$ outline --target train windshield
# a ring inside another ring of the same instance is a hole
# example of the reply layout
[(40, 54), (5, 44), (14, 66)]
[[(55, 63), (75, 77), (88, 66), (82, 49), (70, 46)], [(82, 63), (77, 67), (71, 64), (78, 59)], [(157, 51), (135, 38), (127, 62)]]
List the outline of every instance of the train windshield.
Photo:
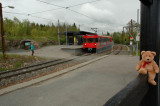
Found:
[(88, 38), (87, 41), (87, 43), (94, 43), (94, 38)]
[(84, 38), (83, 41), (85, 43), (97, 43), (98, 42), (98, 38), (86, 38), (88, 39)]

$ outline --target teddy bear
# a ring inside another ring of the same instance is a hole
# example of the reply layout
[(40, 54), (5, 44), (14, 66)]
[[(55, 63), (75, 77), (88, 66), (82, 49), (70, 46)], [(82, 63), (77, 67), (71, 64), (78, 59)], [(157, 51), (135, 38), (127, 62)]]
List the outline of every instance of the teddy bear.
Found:
[(147, 74), (148, 71), (148, 82), (153, 85), (156, 85), (156, 82), (154, 80), (157, 73), (159, 73), (159, 68), (155, 61), (154, 60), (154, 56), (156, 56), (156, 52), (148, 51), (143, 51), (141, 52), (142, 58), (136, 67), (136, 70), (139, 71), (140, 74)]

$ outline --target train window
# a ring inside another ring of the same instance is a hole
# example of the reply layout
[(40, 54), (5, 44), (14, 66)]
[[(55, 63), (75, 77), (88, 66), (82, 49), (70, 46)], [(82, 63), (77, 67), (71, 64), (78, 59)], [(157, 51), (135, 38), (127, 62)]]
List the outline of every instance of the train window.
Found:
[(106, 42), (107, 38), (104, 38), (104, 42)]
[(110, 42), (110, 38), (107, 38), (107, 42)]
[(98, 42), (98, 38), (95, 38), (95, 42)]
[(88, 38), (87, 41), (87, 43), (94, 43), (94, 39), (92, 38)]
[(102, 38), (102, 42), (106, 42), (106, 38)]

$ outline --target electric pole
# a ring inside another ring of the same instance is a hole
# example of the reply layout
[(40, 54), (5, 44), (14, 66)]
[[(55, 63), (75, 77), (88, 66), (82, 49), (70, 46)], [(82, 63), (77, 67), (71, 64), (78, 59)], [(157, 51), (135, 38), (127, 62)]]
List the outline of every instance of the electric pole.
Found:
[(60, 45), (60, 39), (59, 32), (60, 34), (59, 27), (59, 18), (58, 20), (58, 45)]
[(67, 23), (66, 25), (66, 48), (67, 46)]
[(137, 45), (136, 56), (138, 56), (138, 47), (139, 37), (138, 33), (139, 35), (139, 8), (137, 11), (137, 34), (136, 39)]
[(1, 17), (0, 15), (1, 19), (1, 33), (2, 39), (1, 37), (2, 41), (2, 51), (4, 59), (5, 57), (5, 42), (3, 28), (3, 21), (2, 8), (2, 4), (0, 2), (0, 10), (1, 14), (0, 12)]

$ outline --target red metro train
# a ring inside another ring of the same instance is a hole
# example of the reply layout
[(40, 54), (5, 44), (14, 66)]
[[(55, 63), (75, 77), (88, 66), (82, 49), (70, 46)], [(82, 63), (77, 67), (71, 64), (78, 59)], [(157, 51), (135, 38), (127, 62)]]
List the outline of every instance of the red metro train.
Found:
[(114, 46), (113, 45), (112, 37), (108, 36), (103, 36), (92, 34), (87, 34), (83, 36), (83, 50), (88, 51), (94, 51), (94, 52), (106, 50), (110, 49)]

